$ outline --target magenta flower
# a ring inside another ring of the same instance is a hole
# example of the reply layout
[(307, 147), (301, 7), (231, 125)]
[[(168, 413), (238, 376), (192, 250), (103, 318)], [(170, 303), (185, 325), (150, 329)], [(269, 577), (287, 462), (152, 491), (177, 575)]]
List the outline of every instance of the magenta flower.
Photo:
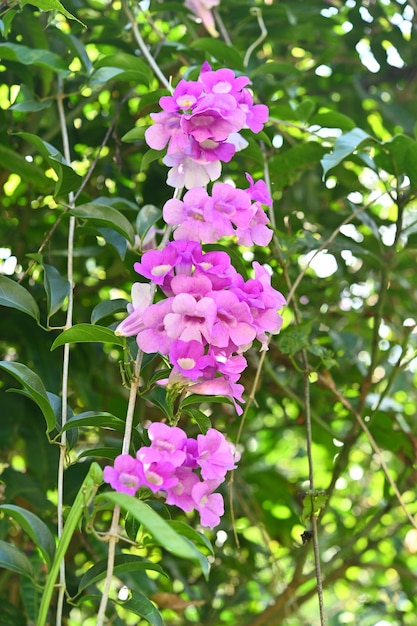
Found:
[(255, 339), (256, 331), (252, 323), (252, 316), (248, 305), (244, 302), (239, 301), (238, 297), (231, 291), (216, 291), (211, 294), (217, 306), (217, 315), (212, 330), (211, 345), (218, 347), (228, 347), (230, 340), (236, 347), (249, 345)]
[(138, 489), (144, 482), (144, 478), (141, 466), (137, 461), (128, 454), (120, 455), (115, 458), (113, 467), (107, 465), (104, 469), (103, 476), (104, 481), (110, 484), (113, 489), (119, 492), (128, 494), (129, 495), (135, 495)]
[(202, 478), (205, 480), (218, 480), (222, 481), (228, 471), (236, 468), (234, 454), (234, 450), (231, 444), (225, 439), (224, 435), (211, 427), (205, 435), (198, 435), (197, 439), (198, 447), (198, 455), (197, 462), (201, 469)]
[(178, 482), (167, 491), (166, 503), (176, 505), (184, 511), (192, 511), (195, 507), (195, 502), (191, 494), (194, 486), (200, 482), (198, 476), (193, 472), (191, 467), (188, 466), (184, 466), (176, 469), (176, 475)]
[(151, 441), (151, 447), (153, 452), (158, 451), (158, 459), (168, 461), (177, 467), (184, 463), (186, 456), (184, 449), (186, 445), (187, 437), (184, 431), (178, 427), (171, 427), (163, 423), (157, 422), (153, 422), (148, 430), (148, 434)]
[(187, 293), (177, 295), (173, 298), (171, 307), (172, 313), (167, 314), (164, 319), (164, 322), (167, 335), (172, 339), (180, 339), (183, 341), (196, 341), (201, 342), (204, 340), (209, 342), (211, 337), (211, 330), (216, 317), (216, 305), (212, 298), (205, 297), (198, 301), (191, 295)]
[(213, 358), (204, 354), (204, 345), (198, 341), (193, 340), (187, 342), (179, 340), (175, 340), (171, 345), (171, 349), (169, 355), (170, 361), (183, 375), (192, 380), (196, 380), (203, 375), (203, 370), (209, 365), (214, 362)]
[(210, 528), (213, 528), (220, 523), (220, 518), (224, 513), (224, 506), (223, 497), (218, 493), (212, 493), (219, 485), (219, 481), (207, 481), (203, 482), (200, 482), (194, 485), (191, 492), (196, 508), (200, 515), (201, 524)]
[(147, 486), (153, 493), (157, 493), (158, 491), (171, 489), (173, 487), (178, 483), (178, 479), (175, 475), (176, 467), (171, 463), (154, 461), (156, 462), (147, 463), (143, 465), (144, 482), (144, 486)]
[(140, 330), (137, 336), (137, 343), (140, 349), (149, 354), (159, 352), (162, 354), (168, 354), (171, 344), (171, 340), (167, 334), (164, 321), (166, 317), (171, 311), (171, 305), (172, 299), (170, 298), (159, 302), (148, 307), (143, 314), (142, 318), (143, 324), (143, 330)]

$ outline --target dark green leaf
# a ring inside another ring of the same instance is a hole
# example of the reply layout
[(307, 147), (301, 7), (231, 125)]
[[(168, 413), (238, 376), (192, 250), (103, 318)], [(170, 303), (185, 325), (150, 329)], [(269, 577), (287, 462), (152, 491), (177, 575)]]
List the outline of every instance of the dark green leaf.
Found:
[(59, 0), (20, 0), (20, 5), (23, 6), (27, 4), (33, 5), (37, 7), (43, 11), (58, 11), (64, 15), (69, 19), (75, 20), (84, 26), (85, 26), (81, 21), (67, 10), (62, 4)]
[(25, 45), (8, 42), (6, 43), (0, 43), (0, 57), (4, 60), (16, 61), (25, 65), (32, 65), (45, 67), (56, 72), (64, 77), (69, 75), (70, 72), (66, 64), (59, 55), (56, 54), (45, 49), (36, 49), (25, 46)]
[(46, 176), (43, 170), (35, 163), (27, 161), (22, 155), (0, 143), (0, 165), (7, 171), (13, 172), (20, 176), (22, 180), (33, 185), (38, 189), (41, 188), (43, 193), (53, 189), (54, 181)]
[(137, 216), (136, 221), (136, 226), (137, 232), (141, 239), (143, 240), (150, 228), (160, 219), (162, 215), (162, 211), (160, 209), (153, 205), (148, 204), (141, 207)]
[(23, 364), (16, 362), (1, 361), (0, 366), (19, 381), (25, 389), (26, 393), (39, 407), (44, 415), (47, 427), (47, 432), (51, 432), (56, 427), (56, 420), (55, 413), (49, 401), (46, 390), (42, 381), (39, 376)]
[(203, 533), (199, 532), (190, 526), (186, 523), (178, 520), (168, 520), (167, 523), (179, 534), (191, 540), (195, 545), (199, 545), (204, 548), (208, 550), (210, 554), (214, 555), (214, 551), (213, 547), (211, 543), (208, 539)]
[(131, 598), (130, 598), (124, 602), (119, 601), (117, 604), (127, 610), (145, 619), (153, 626), (163, 626), (166, 624), (158, 610), (150, 600), (144, 595), (137, 591), (134, 591)]
[(330, 111), (319, 112), (313, 115), (310, 121), (310, 125), (318, 125), (323, 128), (339, 128), (344, 131), (348, 131), (355, 128), (355, 124), (353, 120), (346, 115), (343, 114), (336, 111), (332, 111), (328, 110)]
[(64, 331), (56, 338), (51, 347), (51, 351), (67, 343), (77, 343), (90, 342), (109, 343), (124, 346), (125, 342), (123, 338), (116, 336), (113, 331), (108, 328), (90, 324), (78, 324)]
[(312, 330), (312, 322), (309, 321), (293, 327), (286, 328), (284, 332), (279, 336), (277, 341), (280, 351), (286, 354), (293, 355), (304, 348), (308, 346), (310, 342), (309, 338)]
[(63, 278), (55, 267), (44, 263), (44, 282), (48, 305), (48, 318), (55, 314), (61, 307), (69, 293), (70, 285), (67, 279)]
[(102, 204), (92, 202), (86, 204), (80, 205), (72, 209), (69, 213), (79, 218), (91, 221), (95, 223), (117, 231), (133, 244), (135, 235), (133, 227), (127, 218), (119, 211), (113, 207)]
[(140, 141), (144, 140), (144, 138), (146, 127), (142, 126), (139, 126), (132, 129), (122, 136), (121, 140), (128, 143), (131, 142)]
[(190, 48), (193, 49), (203, 50), (209, 53), (221, 63), (232, 69), (242, 71), (244, 70), (243, 62), (243, 58), (240, 52), (232, 46), (230, 46), (223, 42), (212, 38), (198, 38), (191, 43)]
[(0, 305), (5, 306), (19, 310), (29, 315), (39, 322), (40, 316), (38, 305), (30, 293), (22, 286), (16, 282), (4, 276), (0, 275)]
[(0, 510), (14, 519), (19, 525), (30, 537), (35, 544), (39, 549), (45, 562), (49, 569), (55, 552), (55, 541), (52, 534), (44, 522), (33, 513), (21, 507), (11, 504), (0, 505)]
[(118, 299), (102, 301), (93, 309), (91, 316), (91, 323), (94, 325), (100, 320), (108, 316), (113, 316), (117, 312), (126, 312), (126, 309), (128, 302), (127, 300), (120, 298)]
[[(131, 554), (115, 554), (113, 574), (117, 576), (126, 572), (136, 571), (151, 570), (166, 575), (161, 566), (142, 557)], [(103, 579), (106, 575), (108, 559), (106, 558), (93, 565), (82, 577), (79, 584), (78, 591), (79, 593), (88, 587)]]
[(13, 545), (1, 540), (0, 541), (0, 567), (10, 570), (22, 575), (27, 576), (32, 579), (34, 579), (34, 572), (31, 564), (26, 555)]
[(202, 434), (206, 434), (208, 430), (212, 427), (211, 420), (204, 412), (197, 408), (192, 406), (184, 407), (183, 408), (183, 404), (180, 409), (183, 413), (190, 416), (197, 424), (202, 433)]
[(96, 412), (90, 411), (75, 415), (68, 420), (62, 430), (66, 431), (72, 428), (91, 427), (95, 427), (108, 428), (119, 432), (124, 433), (125, 425), (124, 421), (109, 413), (105, 412)]

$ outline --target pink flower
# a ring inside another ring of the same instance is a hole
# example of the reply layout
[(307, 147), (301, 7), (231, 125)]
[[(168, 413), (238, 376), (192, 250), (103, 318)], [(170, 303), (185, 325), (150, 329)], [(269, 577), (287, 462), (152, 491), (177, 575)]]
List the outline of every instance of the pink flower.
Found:
[(214, 20), (211, 10), (214, 7), (219, 5), (220, 0), (185, 0), (184, 6), (194, 13), (201, 21), (204, 27), (212, 37), (218, 37), (218, 33), (215, 27)]
[(217, 493), (212, 493), (215, 488), (219, 485), (218, 481), (206, 481), (204, 482), (200, 482), (194, 485), (191, 492), (195, 505), (195, 507), (200, 514), (201, 524), (208, 527), (213, 528), (220, 523), (220, 518), (224, 513), (224, 504), (222, 495)]
[(202, 478), (205, 480), (218, 480), (222, 481), (228, 471), (236, 468), (234, 455), (234, 451), (230, 443), (225, 439), (224, 435), (211, 427), (205, 435), (198, 435), (197, 439), (198, 445), (198, 453), (197, 462), (201, 469)]
[(194, 297), (187, 293), (183, 293), (174, 297), (172, 301), (172, 313), (167, 314), (164, 319), (164, 322), (167, 335), (172, 339), (180, 339), (183, 341), (210, 341), (211, 331), (216, 315), (216, 303), (210, 298), (205, 297), (197, 301)]
[(127, 454), (123, 455), (120, 455), (115, 458), (113, 467), (107, 465), (104, 469), (103, 476), (105, 482), (110, 483), (111, 487), (116, 491), (130, 495), (135, 495), (138, 489), (143, 483), (144, 478), (141, 466), (137, 462), (134, 458)]
[(192, 511), (195, 507), (195, 502), (191, 495), (193, 487), (200, 482), (198, 476), (193, 472), (191, 468), (187, 466), (183, 466), (176, 470), (176, 476), (178, 480), (175, 486), (171, 487), (167, 492), (166, 503), (176, 505), (184, 511)]
[(115, 331), (115, 335), (126, 336), (130, 336), (137, 335), (138, 333), (143, 327), (142, 317), (144, 312), (150, 305), (152, 301), (151, 290), (151, 286), (146, 283), (133, 283), (131, 291), (132, 303), (127, 305), (127, 309), (129, 314), (117, 327)]

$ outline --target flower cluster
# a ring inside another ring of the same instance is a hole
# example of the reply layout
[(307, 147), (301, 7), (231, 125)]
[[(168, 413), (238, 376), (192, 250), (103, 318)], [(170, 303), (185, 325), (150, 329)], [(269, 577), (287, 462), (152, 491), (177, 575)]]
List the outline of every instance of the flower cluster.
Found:
[(263, 246), (268, 245), (272, 237), (272, 231), (267, 227), (268, 219), (261, 204), (272, 205), (272, 199), (269, 195), (265, 183), (261, 180), (255, 183), (250, 175), (246, 174), (250, 187), (244, 190), (238, 189), (229, 184), (217, 182), (213, 185), (211, 197), (204, 188), (195, 188), (188, 191), (184, 196), (183, 200), (173, 198), (167, 201), (163, 208), (163, 216), (166, 223), (177, 227), (174, 232), (174, 239), (178, 239), (214, 243), (226, 236), (235, 235), (239, 244), (249, 247), (254, 244)]
[[(148, 284), (136, 283), (132, 291), (132, 303), (128, 317), (117, 327), (116, 334), (127, 336), (136, 335), (139, 348), (146, 353), (158, 352), (168, 356), (173, 366), (168, 383), (189, 388), (194, 393), (225, 395), (242, 402), (243, 386), (236, 383), (248, 363), (242, 355), (256, 338), (261, 342), (263, 349), (267, 348), (267, 333), (278, 333), (283, 321), (277, 311), (286, 303), (282, 294), (271, 287), (270, 276), (266, 269), (257, 262), (253, 262), (254, 278), (245, 281), (232, 265), (228, 254), (221, 251), (204, 252), (197, 241), (178, 240), (168, 243), (163, 250), (148, 251), (134, 267), (137, 272), (161, 288), (167, 298), (151, 305), (151, 290)], [(240, 414), (241, 408), (235, 405)]]
[(198, 81), (181, 80), (171, 96), (163, 96), (159, 101), (163, 112), (150, 114), (155, 123), (146, 130), (145, 139), (151, 148), (162, 150), (168, 144), (167, 153), (163, 160), (171, 169), (168, 174), (168, 184), (178, 188), (186, 187), (188, 189), (204, 186), (219, 177), (221, 172), (221, 162), (229, 162), (237, 151), (248, 144), (239, 133), (243, 128), (249, 128), (256, 133), (262, 130), (268, 116), (268, 108), (262, 104), (254, 105), (251, 93), (246, 86), (250, 83), (249, 78), (244, 76), (236, 77), (233, 71), (227, 68), (213, 71), (207, 61), (202, 66)]
[(140, 487), (148, 487), (153, 493), (164, 492), (167, 503), (175, 505), (187, 512), (197, 510), (200, 515), (202, 525), (212, 528), (218, 524), (224, 511), (224, 505), (222, 495), (214, 492), (224, 480), (227, 471), (234, 469), (237, 456), (233, 447), (220, 432), (210, 428), (205, 435), (199, 434), (196, 439), (188, 438), (181, 428), (168, 426), (162, 423), (153, 423), (148, 430), (151, 445), (140, 447), (135, 458), (127, 454), (120, 455), (115, 459), (114, 466), (105, 466), (104, 471), (104, 479), (117, 491), (134, 496)]

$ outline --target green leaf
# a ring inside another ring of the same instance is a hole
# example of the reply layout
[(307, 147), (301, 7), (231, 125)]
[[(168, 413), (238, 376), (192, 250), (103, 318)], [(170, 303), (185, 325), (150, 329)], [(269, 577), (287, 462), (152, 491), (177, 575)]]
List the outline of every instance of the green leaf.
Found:
[(360, 128), (355, 128), (339, 137), (335, 141), (333, 152), (331, 154), (327, 154), (322, 158), (321, 162), (323, 169), (323, 178), (327, 175), (328, 171), (343, 161), (348, 156), (355, 152), (364, 142), (373, 141), (377, 141)]
[(174, 555), (199, 563), (206, 578), (210, 567), (206, 557), (189, 541), (173, 530), (168, 523), (155, 512), (150, 506), (134, 497), (129, 495), (115, 492), (106, 492), (96, 497), (96, 501), (102, 502), (107, 499), (127, 511), (140, 522), (159, 544)]
[(210, 418), (202, 411), (195, 407), (191, 407), (181, 408), (183, 413), (190, 416), (197, 424), (202, 434), (206, 434), (207, 432), (212, 426)]
[(265, 63), (259, 66), (250, 73), (251, 78), (261, 75), (267, 74), (292, 75), (299, 76), (302, 72), (291, 63), (281, 62), (268, 62), (270, 63)]
[(110, 447), (103, 447), (101, 448), (95, 447), (91, 449), (83, 451), (82, 453), (78, 455), (77, 459), (87, 458), (91, 457), (96, 458), (102, 458), (109, 459), (113, 461), (120, 453), (120, 448)]
[(54, 195), (65, 195), (72, 191), (76, 190), (80, 186), (82, 179), (73, 169), (63, 156), (54, 146), (31, 133), (23, 132), (15, 133), (30, 143), (38, 150), (41, 155), (50, 165), (54, 170), (58, 178), (55, 187)]
[(208, 538), (203, 533), (199, 532), (184, 522), (179, 520), (168, 520), (167, 523), (179, 534), (189, 539), (196, 545), (200, 545), (204, 548), (208, 550), (210, 554), (214, 556), (214, 550), (212, 545)]
[(94, 325), (100, 320), (108, 316), (112, 316), (115, 312), (126, 312), (128, 301), (124, 299), (120, 298), (119, 299), (109, 300), (101, 302), (97, 305), (96, 305), (91, 314), (91, 323)]
[[(161, 566), (149, 560), (139, 556), (131, 554), (117, 554), (115, 555), (113, 572), (115, 576), (126, 572), (151, 570), (167, 576)], [(105, 558), (93, 565), (81, 578), (78, 589), (78, 594), (89, 586), (103, 579), (106, 575), (108, 559)]]
[(79, 343), (88, 342), (109, 343), (124, 346), (125, 344), (124, 339), (115, 335), (113, 331), (108, 328), (90, 324), (78, 324), (64, 331), (56, 338), (51, 347), (51, 351), (62, 345), (69, 343)]
[(309, 345), (310, 341), (309, 337), (312, 331), (312, 322), (308, 321), (293, 327), (286, 328), (284, 332), (278, 337), (278, 346), (281, 352), (285, 354), (293, 355)]
[(49, 193), (49, 190), (53, 188), (53, 181), (45, 175), (44, 171), (34, 162), (28, 162), (23, 155), (19, 154), (14, 150), (0, 144), (0, 165), (6, 170), (17, 174), (21, 177), (23, 181), (36, 186), (37, 189), (41, 188), (43, 193)]
[(4, 541), (0, 540), (0, 567), (10, 570), (22, 575), (27, 576), (32, 579), (34, 579), (34, 572), (31, 563), (24, 553), (14, 546)]
[(62, 277), (58, 270), (53, 266), (44, 263), (44, 284), (47, 297), (48, 309), (48, 318), (55, 314), (60, 308), (69, 294), (70, 289), (70, 285), (68, 280)]
[(270, 166), (273, 173), (273, 177), (274, 189), (281, 189), (296, 182), (304, 171), (310, 168), (317, 167), (325, 151), (322, 145), (315, 141), (308, 142), (296, 145), (287, 150), (282, 150), (276, 153), (271, 160)]
[(191, 394), (182, 400), (180, 406), (180, 410), (187, 406), (194, 404), (209, 403), (222, 403), (233, 404), (229, 397), (216, 395), (217, 396), (210, 396), (195, 394)]
[(162, 211), (154, 205), (147, 204), (140, 209), (136, 219), (136, 226), (137, 232), (141, 239), (143, 240), (150, 228), (160, 219), (162, 215)]
[(118, 232), (111, 228), (100, 227), (102, 228), (96, 228), (97, 232), (101, 235), (106, 242), (108, 244), (114, 249), (122, 261), (124, 260), (126, 254), (127, 246), (127, 242), (125, 236), (123, 236)]
[(21, 507), (11, 504), (0, 505), (0, 510), (15, 520), (19, 525), (30, 537), (40, 551), (44, 561), (49, 569), (55, 552), (55, 541), (53, 536), (49, 529), (41, 519), (31, 512)]
[(323, 128), (339, 128), (344, 131), (349, 131), (355, 128), (355, 124), (353, 120), (347, 116), (341, 113), (334, 111), (323, 111), (317, 113), (310, 119), (309, 123), (312, 125), (318, 125)]
[(39, 376), (23, 364), (17, 362), (1, 361), (0, 366), (19, 381), (25, 389), (26, 395), (32, 399), (39, 407), (44, 415), (47, 427), (47, 433), (51, 432), (56, 426), (56, 419), (54, 411), (49, 401), (46, 390), (42, 381)]
[(67, 421), (62, 431), (66, 431), (72, 428), (87, 427), (97, 427), (108, 428), (123, 433), (125, 429), (125, 422), (119, 418), (107, 412), (96, 412), (90, 411), (75, 415)]
[(0, 43), (0, 58), (21, 63), (25, 65), (32, 65), (45, 67), (56, 72), (64, 77), (68, 76), (71, 73), (66, 64), (60, 56), (46, 49), (36, 49), (25, 46), (25, 45), (8, 42), (6, 43)]
[(39, 322), (40, 316), (38, 305), (30, 293), (22, 286), (13, 280), (0, 275), (0, 305), (5, 306), (19, 310), (27, 314)]
[(157, 150), (151, 149), (146, 151), (142, 158), (140, 166), (140, 171), (142, 172), (147, 169), (148, 166), (153, 162), (160, 159), (165, 154), (165, 150)]
[(191, 43), (190, 48), (206, 51), (222, 64), (233, 69), (244, 71), (243, 60), (241, 52), (221, 41), (210, 38), (199, 38)]
[(117, 53), (100, 58), (100, 59), (94, 63), (96, 68), (118, 68), (125, 71), (126, 74), (130, 74), (132, 76), (132, 80), (136, 80), (140, 84), (144, 84), (149, 85), (153, 77), (152, 71), (150, 69), (141, 59), (136, 56), (119, 51)]
[(75, 20), (85, 27), (87, 26), (76, 17), (72, 14), (63, 6), (59, 0), (20, 0), (20, 5), (23, 6), (29, 4), (35, 6), (43, 11), (58, 11), (64, 15), (69, 19)]
[(127, 218), (119, 211), (113, 207), (102, 204), (91, 202), (76, 207), (71, 210), (70, 214), (82, 219), (88, 220), (111, 229), (115, 230), (125, 237), (132, 245), (134, 242), (135, 233), (133, 227)]
[(125, 602), (117, 601), (116, 604), (133, 613), (145, 619), (153, 626), (165, 626), (165, 623), (158, 609), (154, 605), (146, 596), (135, 590), (136, 591), (132, 591), (132, 597)]
[(311, 490), (306, 492), (303, 501), (303, 507), (302, 512), (300, 518), (302, 523), (307, 526), (311, 517), (318, 517), (321, 510), (326, 504), (328, 497), (324, 490)]
[(142, 126), (137, 126), (139, 127), (135, 127), (126, 133), (122, 136), (121, 140), (128, 143), (137, 141), (144, 140), (145, 133), (146, 127)]

